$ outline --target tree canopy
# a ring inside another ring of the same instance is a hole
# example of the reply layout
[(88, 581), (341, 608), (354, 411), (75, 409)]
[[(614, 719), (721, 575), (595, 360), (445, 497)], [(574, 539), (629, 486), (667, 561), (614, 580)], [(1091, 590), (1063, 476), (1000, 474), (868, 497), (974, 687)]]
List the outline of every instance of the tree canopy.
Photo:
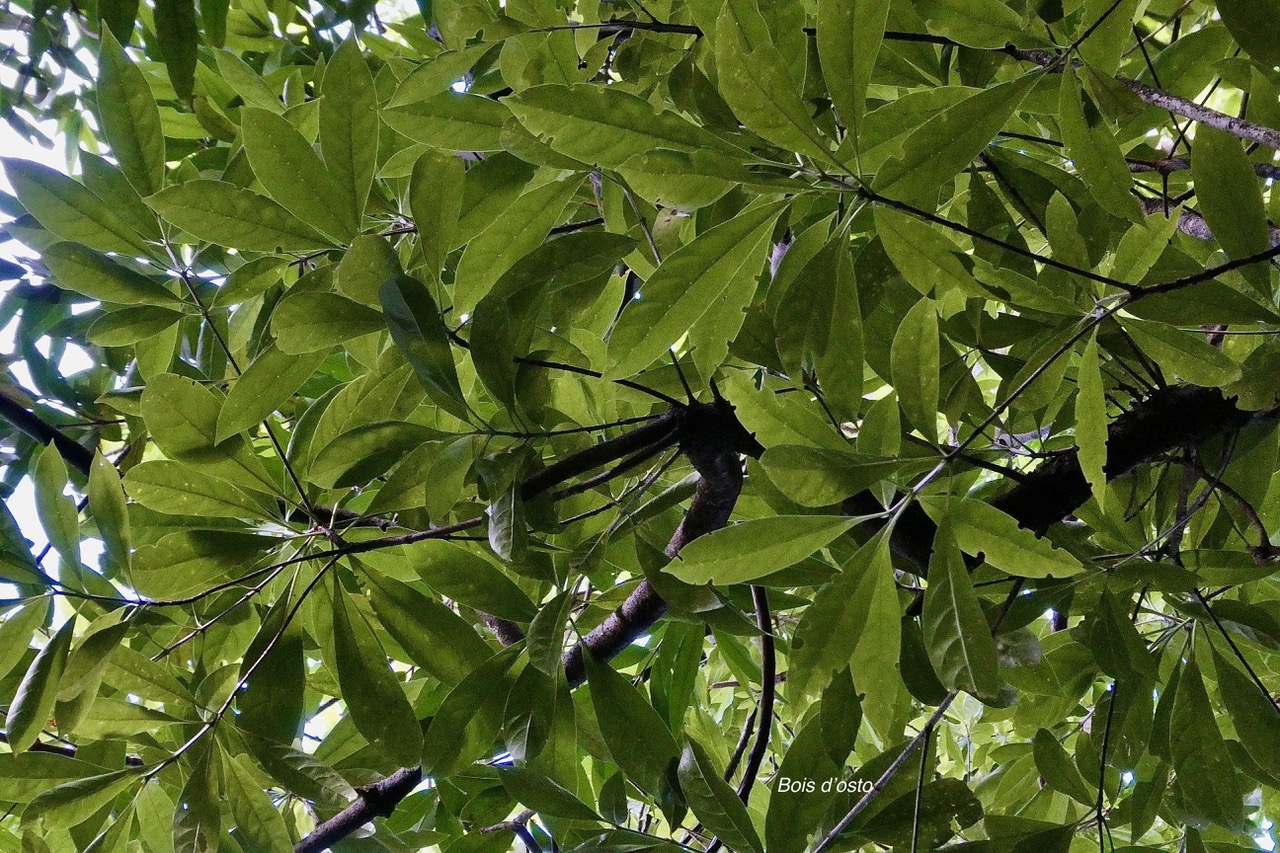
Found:
[(48, 546), (33, 551), (11, 506), (0, 515), (0, 852), (182, 853), (273, 851), (899, 851), (1252, 850), (1280, 812), (1280, 540), (1280, 321), (1273, 259), (1280, 255), (1280, 18), (1267, 0), (426, 0), (416, 7), (275, 0), (60, 0), (6, 4), (2, 113), (14, 132), (37, 138), (53, 119), (68, 171), (7, 157), (6, 235), (28, 251), (4, 264), (0, 324), (16, 334), (0, 385), (6, 490), (30, 480)]

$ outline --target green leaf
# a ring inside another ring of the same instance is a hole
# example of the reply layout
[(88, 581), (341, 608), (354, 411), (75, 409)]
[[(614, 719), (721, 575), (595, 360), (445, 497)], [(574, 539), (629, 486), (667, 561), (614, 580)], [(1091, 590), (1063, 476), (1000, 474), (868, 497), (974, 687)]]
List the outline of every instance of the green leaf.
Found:
[(503, 124), (511, 115), (507, 98), (500, 102), (480, 95), (455, 93), (451, 91), (439, 94), (425, 100), (382, 111), (382, 118), (391, 128), (413, 141), (441, 149), (456, 151), (490, 152), (502, 150), (501, 131)]
[(1215, 649), (1214, 659), (1216, 676), (1222, 702), (1230, 716), (1238, 738), (1250, 756), (1264, 769), (1277, 767), (1280, 759), (1280, 712), (1254, 681), (1243, 673)]
[[(848, 667), (851, 658), (873, 620), (874, 609), (890, 598), (895, 602), (892, 613), (874, 614), (890, 617), (894, 625), (893, 636), (899, 635), (896, 599), (887, 535), (880, 533), (864, 544), (846, 563), (835, 577), (820, 588), (795, 629), (789, 661), (787, 690), (792, 702), (801, 702), (820, 693), (835, 674)], [(881, 625), (872, 624), (870, 636), (881, 643), (887, 635), (875, 633)]]
[(902, 144), (902, 154), (886, 162), (877, 172), (872, 185), (874, 190), (897, 199), (923, 200), (967, 167), (1001, 130), (1039, 78), (1037, 73), (1028, 73), (969, 97), (938, 112), (909, 134)]
[(207, 752), (195, 763), (179, 796), (173, 813), (171, 839), (177, 853), (217, 853), (220, 846), (221, 826), (221, 804), (218, 799), (217, 784), (213, 769)]
[(292, 606), (291, 586), (273, 604), (264, 617), (258, 632), (244, 653), (239, 670), (243, 685), (236, 697), (236, 727), (275, 743), (289, 745), (297, 737), (303, 723), (306, 680), (306, 667), (302, 629), (296, 620), (289, 620), (289, 612)]
[(523, 622), (531, 620), (538, 609), (523, 591), (491, 562), (455, 543), (428, 540), (404, 547), (407, 567), (414, 571), (433, 589), (445, 597), (498, 617)]
[[(589, 651), (583, 655), (592, 703), (605, 745), (614, 761), (628, 776), (629, 781), (650, 793), (657, 791), (674, 766), (680, 754), (680, 750), (662, 718), (645, 697), (630, 681), (611, 668), (607, 662), (597, 661)], [(644, 749), (637, 749), (636, 744), (644, 744)]]
[(804, 265), (782, 295), (775, 316), (776, 335), (775, 343), (784, 367), (791, 377), (801, 377), (807, 368), (816, 371), (827, 404), (840, 417), (855, 418), (861, 401), (863, 373), (857, 366), (863, 362), (863, 327), (857, 287), (848, 241), (841, 235), (830, 241)]
[(195, 530), (182, 530), (162, 536), (157, 542), (141, 546), (134, 552), (130, 574), (132, 585), (140, 595), (156, 599), (166, 599), (192, 595), (235, 577), (243, 576), (251, 562), (260, 559), (266, 546), (272, 541), (249, 535)]
[(581, 84), (572, 86), (548, 85), (532, 87), (503, 100), (524, 127), (557, 152), (579, 161), (607, 168), (618, 168), (632, 157), (657, 148), (691, 153), (704, 149), (732, 152), (731, 146), (716, 135), (669, 111), (658, 112), (646, 101), (619, 88)]
[(319, 107), (319, 139), (324, 161), (336, 192), (345, 199), (345, 213), (342, 218), (355, 224), (357, 232), (362, 219), (376, 169), (380, 123), (377, 110), (378, 101), (373, 78), (358, 43), (352, 38), (344, 42), (326, 63)]
[(1133, 26), (1138, 13), (1146, 10), (1139, 0), (1084, 0), (1077, 21), (1076, 39), (1080, 56), (1091, 72), (1109, 76), (1115, 74), (1122, 58), (1128, 55), (1128, 48), (1133, 46)]
[(141, 463), (130, 470), (124, 480), (125, 488), (134, 501), (155, 511), (169, 515), (199, 516), (255, 519), (265, 516), (264, 508), (246, 493), (227, 481), (204, 473), (180, 462), (165, 460), (149, 460)]
[(337, 657), (334, 663), (343, 697), (356, 728), (372, 745), (394, 756), (415, 756), (422, 752), (422, 733), (412, 707), (405, 695), (402, 683), (388, 665), (388, 658), (371, 625), (349, 599), (335, 572), (332, 593), (334, 605), (334, 640)]
[(200, 17), (206, 40), (214, 47), (220, 48), (225, 46), (228, 13), (231, 0), (205, 0), (199, 4)]
[(1175, 786), (1182, 794), (1183, 804), (1193, 825), (1215, 824), (1229, 829), (1238, 830), (1244, 827), (1243, 794), (1239, 779), (1218, 726), (1196, 662), (1192, 659), (1183, 669), (1179, 679), (1170, 720), (1170, 748), (1173, 768), (1176, 774)]
[(830, 543), (851, 528), (858, 520), (840, 516), (818, 516), (778, 516), (749, 520), (713, 531), (690, 542), (664, 570), (687, 583), (696, 584), (711, 582), (721, 586), (752, 581), (799, 562)]
[(132, 255), (148, 253), (148, 246), (141, 236), (106, 202), (83, 185), (46, 166), (25, 160), (3, 158), (2, 162), (7, 176), (22, 206), (46, 229), (61, 239), (78, 243), (99, 251)]
[(720, 93), (744, 125), (765, 139), (786, 149), (826, 160), (831, 159), (831, 145), (821, 134), (811, 115), (811, 108), (802, 98), (779, 50), (770, 40), (767, 26), (754, 0), (728, 0), (724, 4), (717, 20), (714, 44)]
[(1078, 363), (1075, 435), (1080, 465), (1085, 477), (1100, 508), (1105, 509), (1106, 486), (1107, 480), (1105, 472), (1108, 430), (1105, 395), (1102, 380), (1096, 330), (1086, 345)]
[(446, 50), (429, 57), (401, 80), (387, 105), (394, 108), (426, 99), (450, 90), (457, 81), (464, 79), (467, 73), (491, 46), (484, 44), (476, 44), (457, 50)]
[(571, 615), (575, 599), (570, 592), (562, 592), (550, 601), (541, 605), (539, 611), (532, 621), (526, 637), (526, 644), (530, 665), (547, 675), (555, 675), (560, 669), (564, 643), (565, 627)]
[(24, 819), (42, 819), (48, 828), (67, 828), (80, 824), (112, 801), (141, 778), (137, 770), (127, 769), (67, 782), (40, 794), (33, 799), (24, 811)]
[[(191, 692), (179, 678), (168, 668), (125, 645), (116, 647), (108, 661), (104, 676), (105, 683), (119, 690), (126, 690), (146, 700), (163, 703), (168, 707), (186, 713), (194, 710), (195, 700)], [(233, 542), (228, 544), (227, 550), (237, 551)]]
[(150, 377), (142, 395), (140, 411), (156, 443), (167, 457), (194, 465), (203, 471), (241, 486), (273, 494), (279, 491), (279, 484), (271, 478), (261, 460), (256, 457), (250, 444), (241, 436), (233, 436), (222, 442), (216, 442), (216, 425), (222, 402), (212, 390), (189, 379), (172, 374), (159, 374)]
[(51, 581), (37, 564), (31, 549), (31, 544), (23, 535), (12, 513), (4, 502), (0, 502), (0, 578), (7, 582), (29, 583), (42, 585)]
[(575, 176), (565, 180), (551, 181), (526, 190), (515, 200), (483, 231), (470, 241), (458, 263), (454, 291), (455, 314), (474, 311), (500, 278), (520, 259), (527, 256), (543, 245), (549, 231), (564, 218), (565, 209), (572, 201), (582, 181), (582, 176)]
[(1082, 564), (1070, 553), (1053, 547), (1050, 542), (1019, 526), (1014, 518), (984, 502), (966, 499), (924, 498), (920, 503), (935, 521), (950, 517), (956, 541), (961, 550), (972, 555), (982, 554), (989, 565), (1011, 575), (1032, 578), (1071, 576), (1083, 570)]
[(264, 768), (289, 791), (336, 809), (342, 809), (357, 797), (356, 791), (340, 774), (327, 764), (306, 753), (281, 744), (265, 741), (250, 734), (244, 734), (245, 741)]
[(272, 331), (276, 337), (276, 344), (282, 352), (289, 354), (311, 353), (347, 343), (356, 338), (384, 330), (387, 326), (381, 313), (338, 294), (319, 292), (301, 292), (288, 295), (277, 305), (272, 317)]
[(219, 443), (231, 436), (249, 429), (267, 418), (284, 404), (312, 375), (328, 355), (324, 350), (296, 355), (284, 353), (274, 344), (262, 351), (232, 384), (219, 411), (215, 441)]
[(725, 355), (728, 342), (736, 336), (746, 315), (742, 313), (755, 291), (755, 279), (765, 261), (765, 246), (784, 203), (769, 203), (747, 209), (731, 219), (709, 229), (664, 259), (641, 289), (641, 298), (628, 304), (609, 339), (609, 379), (633, 375), (660, 358), (688, 331), (699, 365), (715, 366)]
[(598, 293), (613, 272), (617, 263), (637, 244), (628, 237), (600, 232), (584, 231), (550, 240), (515, 263), (496, 283), (476, 308), (472, 322), (471, 355), (478, 376), (498, 401), (510, 408), (515, 407), (517, 370), (515, 359), (529, 354), (540, 326), (547, 328), (546, 315), (555, 315), (557, 306), (580, 292)]
[(930, 660), (943, 684), (949, 689), (965, 691), (983, 700), (995, 701), (998, 691), (996, 646), (948, 520), (944, 519), (935, 535), (921, 622), (924, 640)]
[(181, 300), (158, 282), (119, 264), (104, 255), (76, 243), (61, 242), (45, 248), (42, 258), (61, 286), (95, 300), (126, 305), (150, 305), (174, 308), (181, 305)]
[(956, 256), (957, 247), (930, 225), (919, 219), (890, 208), (882, 206), (875, 208), (876, 231), (887, 254), (909, 283), (923, 295), (941, 297), (953, 290), (958, 290), (967, 295), (973, 292), (975, 285), (973, 277)]
[(379, 298), (391, 337), (437, 405), (462, 420), (469, 420), (469, 414), (460, 385), (446, 327), (430, 291), (418, 280), (406, 275), (397, 275), (384, 282), (379, 291)]
[(127, 44), (133, 33), (138, 11), (138, 0), (100, 0), (97, 11), (101, 21), (108, 26), (117, 39)]
[(106, 313), (91, 324), (87, 332), (88, 341), (98, 346), (113, 347), (132, 345), (156, 336), (170, 328), (183, 319), (183, 313), (171, 309), (144, 305), (124, 308)]
[(601, 821), (600, 816), (571, 792), (545, 776), (528, 769), (516, 767), (498, 767), (498, 773), (503, 786), (511, 797), (540, 814), (566, 820), (589, 821)]
[(394, 578), (371, 572), (367, 577), (371, 592), (371, 602), (381, 624), (410, 657), (410, 661), (450, 687), (455, 686), (490, 658), (492, 651), (473, 627), (445, 605)]
[(337, 290), (346, 296), (362, 304), (376, 306), (379, 302), (379, 290), (387, 280), (401, 274), (403, 269), (395, 249), (386, 237), (379, 235), (361, 235), (354, 240), (334, 272)]
[(80, 562), (79, 546), (80, 530), (78, 517), (79, 513), (74, 499), (64, 493), (68, 485), (67, 469), (55, 443), (51, 442), (41, 452), (32, 472), (35, 488), (35, 509), (50, 542), (64, 563), (70, 566), (78, 566)]
[(329, 248), (334, 245), (318, 232), (271, 199), (246, 189), (216, 180), (194, 180), (165, 189), (145, 200), (166, 221), (200, 240), (235, 249), (266, 252), (289, 251), (308, 251)]
[(867, 92), (883, 38), (890, 5), (889, 0), (818, 0), (816, 42), (822, 71), (833, 103), (843, 123), (857, 139), (861, 127)]
[[(819, 787), (823, 781), (838, 777), (841, 768), (829, 755), (824, 743), (821, 719), (812, 716), (794, 737), (788, 747), (774, 779), (765, 822), (765, 844), (768, 851), (780, 853), (799, 853), (806, 849), (808, 836), (814, 832), (831, 802), (836, 796), (835, 791), (824, 791)], [(812, 790), (808, 790), (807, 782), (812, 782)]]
[(502, 726), (504, 706), (514, 680), (507, 672), (518, 658), (521, 647), (517, 644), (496, 653), (449, 692), (432, 718), (426, 734), (422, 758), (423, 772), (439, 777), (448, 776), (458, 767), (479, 757), (492, 755), (493, 744)]
[(1109, 591), (1105, 589), (1098, 604), (1086, 617), (1083, 626), (1085, 644), (1091, 651), (1100, 669), (1119, 682), (1138, 681), (1143, 677), (1154, 679), (1158, 678), (1158, 667), (1144, 640), (1135, 627), (1125, 604)]
[(521, 562), (526, 558), (528, 546), (528, 525), (519, 483), (513, 483), (496, 497), (486, 509), (488, 520), (488, 541), (492, 550), (500, 559), (510, 562)]
[(894, 335), (891, 350), (891, 370), (894, 387), (903, 413), (909, 422), (918, 429), (926, 440), (932, 442), (938, 437), (939, 371), (940, 357), (937, 313), (934, 301), (926, 298), (918, 301), (906, 314)]
[(416, 424), (398, 421), (364, 424), (344, 433), (325, 445), (316, 455), (307, 474), (309, 480), (326, 488), (344, 488), (365, 483), (385, 473), (406, 454), (442, 435), (436, 430)]
[(352, 204), (309, 143), (286, 118), (271, 111), (247, 107), (243, 114), (243, 144), (256, 177), (270, 196), (301, 221), (339, 242), (347, 242), (358, 232), (358, 224)]
[[(1216, 9), (1223, 23), (1239, 45), (1261, 64), (1270, 67), (1280, 65), (1280, 25), (1277, 21), (1274, 8), (1267, 0), (1217, 0)], [(1197, 138), (1201, 128), (1197, 127)]]
[(4, 621), (0, 623), (0, 679), (5, 678), (23, 659), (29, 649), (31, 639), (35, 637), (48, 620), (50, 611), (49, 599), (38, 599), (10, 611)]
[(722, 777), (721, 771), (716, 767), (704, 748), (691, 737), (686, 744), (678, 766), (678, 774), (681, 790), (692, 811), (702, 824), (720, 840), (728, 849), (738, 851), (750, 850), (762, 853), (764, 848), (748, 813), (735, 791)]
[(1122, 325), (1141, 349), (1163, 366), (1169, 368), (1187, 382), (1206, 387), (1225, 385), (1241, 378), (1241, 366), (1220, 350), (1206, 342), (1202, 334), (1182, 331), (1161, 323), (1125, 318)]
[(292, 843), (282, 815), (275, 807), (266, 793), (260, 786), (247, 756), (241, 755), (236, 757), (224, 756), (223, 772), (225, 798), (237, 828), (238, 834), (255, 849), (266, 850), (289, 850)]
[(933, 0), (924, 7), (924, 15), (930, 26), (930, 32), (937, 32), (968, 47), (983, 49), (1002, 49), (1008, 44), (1026, 44), (1028, 39), (1024, 32), (1024, 21), (1020, 14), (1001, 0)]
[(159, 191), (163, 184), (165, 165), (165, 144), (159, 109), (143, 74), (133, 63), (109, 29), (104, 29), (98, 56), (97, 105), (103, 133), (121, 170), (141, 196), (147, 196)]
[(19, 754), (0, 754), (0, 795), (10, 802), (27, 803), (40, 794), (65, 783), (97, 775), (103, 769), (89, 762), (58, 754), (41, 752), (27, 752)]
[(7, 742), (14, 753), (24, 752), (35, 743), (40, 733), (49, 723), (72, 642), (75, 618), (67, 620), (37, 654), (28, 668), (8, 709), (6, 724)]
[(417, 230), (419, 248), (425, 258), (428, 271), (433, 278), (438, 278), (444, 267), (446, 257), (455, 244), (454, 240), (462, 210), (465, 172), (463, 160), (453, 152), (430, 150), (420, 156), (414, 165), (410, 183), (408, 204)]
[(1132, 194), (1132, 177), (1122, 152), (1105, 121), (1080, 87), (1074, 70), (1068, 69), (1062, 75), (1059, 105), (1059, 125), (1066, 150), (1089, 191), (1103, 208), (1117, 216), (1137, 222), (1141, 220), (1141, 208), (1137, 197)]
[[(870, 818), (858, 833), (886, 847), (906, 850), (915, 839), (920, 849), (934, 850), (943, 849), (942, 842), (956, 835), (954, 827), (968, 827), (982, 819), (984, 812), (982, 804), (966, 782), (952, 778), (928, 782), (922, 786), (918, 807), (914, 790), (902, 794)], [(1066, 853), (1066, 847), (1038, 846), (1034, 844), (1026, 848), (1017, 845), (1005, 849)], [(1066, 843), (1070, 842), (1074, 826), (1070, 825), (1057, 830)]]
[(1062, 745), (1048, 730), (1040, 728), (1033, 739), (1033, 753), (1036, 769), (1048, 785), (1087, 806), (1093, 806), (1096, 799), (1080, 772)]
[[(1272, 248), (1261, 180), (1256, 176), (1240, 139), (1222, 131), (1203, 125), (1197, 127), (1192, 150), (1192, 176), (1196, 189), (1197, 207), (1218, 243), (1230, 258), (1235, 260), (1262, 253)], [(1269, 265), (1262, 263), (1243, 268), (1242, 273), (1260, 295), (1270, 302), (1271, 296)]]
[(223, 80), (241, 99), (248, 106), (280, 112), (284, 109), (281, 99), (245, 61), (234, 53), (224, 50), (219, 50), (213, 53), (217, 70)]
[(180, 99), (188, 100), (192, 97), (199, 39), (194, 0), (157, 0), (154, 12), (157, 42), (168, 72), (169, 79)]

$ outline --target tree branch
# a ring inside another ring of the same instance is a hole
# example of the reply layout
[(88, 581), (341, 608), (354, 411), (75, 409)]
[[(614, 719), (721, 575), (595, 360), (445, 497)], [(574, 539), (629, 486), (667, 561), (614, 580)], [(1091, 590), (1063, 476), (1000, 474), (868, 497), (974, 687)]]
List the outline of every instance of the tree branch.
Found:
[(389, 817), (401, 801), (418, 785), (422, 778), (421, 767), (401, 768), (378, 782), (357, 789), (358, 797), (354, 803), (333, 817), (317, 826), (313, 832), (294, 846), (294, 853), (320, 853), (345, 838), (376, 817)]
[[(1181, 215), (1177, 226), (1179, 231), (1192, 237), (1206, 241), (1215, 239), (1207, 223), (1200, 214), (1192, 211), (1184, 211)], [(1144, 211), (1148, 216), (1163, 212), (1164, 204), (1162, 200), (1158, 199), (1147, 199), (1143, 201)], [(1269, 232), (1270, 245), (1273, 247), (1280, 246), (1280, 228), (1270, 227)]]
[[(1215, 110), (1129, 77), (1118, 75), (1113, 79), (1133, 92), (1139, 99), (1148, 104), (1225, 132), (1238, 138), (1259, 144), (1280, 151), (1280, 131), (1270, 128)], [(1051, 70), (1060, 70), (1063, 66), (1063, 54), (1045, 50), (1026, 50), (1009, 46), (1002, 51), (1020, 60), (1030, 62)]]
[(761, 632), (762, 678), (761, 696), (759, 704), (759, 725), (755, 741), (737, 789), (738, 796), (744, 803), (748, 802), (755, 780), (768, 748), (772, 725), (773, 708), (776, 690), (776, 652), (772, 619), (766, 587), (751, 586), (758, 627)]
[(75, 441), (31, 411), (20, 405), (5, 393), (0, 390), (0, 416), (22, 432), (43, 445), (53, 442), (66, 463), (70, 465), (87, 478), (94, 460), (94, 452)]
[[(645, 426), (560, 461), (523, 482), (522, 497), (534, 497), (561, 482), (668, 438), (673, 438), (701, 476), (691, 504), (665, 551), (673, 558), (688, 542), (727, 523), (743, 484), (741, 453), (758, 457), (764, 449), (739, 422), (730, 403), (717, 396), (714, 402), (677, 407)], [(583, 654), (588, 650), (596, 659), (608, 660), (620, 653), (664, 614), (667, 605), (647, 581), (642, 581), (617, 610), (562, 657), (566, 680), (574, 688), (585, 680)], [(385, 779), (361, 789), (357, 801), (322, 824), (295, 846), (295, 853), (320, 853), (376, 817), (390, 815), (398, 804), (422, 779), (421, 767), (402, 768)]]
[[(68, 744), (57, 744), (37, 741), (28, 748), (28, 752), (40, 752), (63, 756), (69, 758), (75, 758), (78, 750), (76, 746)], [(125, 767), (138, 768), (146, 766), (144, 761), (139, 755), (127, 754), (125, 758)], [(0, 743), (9, 743), (7, 732), (0, 731)]]
[[(1121, 477), (1140, 465), (1160, 457), (1177, 448), (1200, 443), (1210, 438), (1240, 429), (1254, 414), (1238, 409), (1219, 389), (1190, 386), (1172, 386), (1157, 390), (1117, 418), (1109, 425), (1105, 473), (1109, 481)], [(1055, 453), (1014, 487), (992, 500), (992, 505), (1016, 519), (1020, 526), (1041, 535), (1087, 501), (1091, 491), (1079, 464), (1075, 448)], [(894, 551), (911, 562), (922, 576), (927, 570), (937, 526), (917, 504), (908, 506), (895, 526), (890, 542)], [(843, 510), (848, 515), (865, 515), (882, 511), (878, 500), (867, 490), (844, 501)]]

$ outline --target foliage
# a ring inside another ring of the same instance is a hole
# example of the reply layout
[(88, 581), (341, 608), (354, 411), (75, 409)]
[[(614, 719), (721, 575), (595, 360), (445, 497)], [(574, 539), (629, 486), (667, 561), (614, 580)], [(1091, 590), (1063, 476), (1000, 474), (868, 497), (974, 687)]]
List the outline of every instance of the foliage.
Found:
[[(0, 769), (0, 851), (491, 850), (902, 850), (1248, 849), (1280, 811), (1280, 592), (1270, 531), (1280, 526), (1276, 277), (1280, 79), (1276, 15), (1263, 0), (609, 0), (433, 0), (410, 12), (259, 0), (11, 4), (0, 21), (21, 74), (3, 93), (10, 124), (57, 119), (77, 177), (8, 158), (7, 232), (39, 257), (1, 270), (14, 284), (0, 305), (30, 379), (0, 385), (0, 412), (12, 427), (5, 486), (31, 478), (49, 547), (33, 555), (9, 511), (0, 516), (0, 703), (6, 714)], [(69, 345), (89, 352), (93, 367), (68, 375), (57, 366)]]

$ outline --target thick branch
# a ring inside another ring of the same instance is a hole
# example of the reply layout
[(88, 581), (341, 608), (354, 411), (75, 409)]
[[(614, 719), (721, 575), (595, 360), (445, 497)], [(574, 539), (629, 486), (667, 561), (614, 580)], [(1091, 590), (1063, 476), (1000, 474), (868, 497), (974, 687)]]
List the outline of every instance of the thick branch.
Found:
[(381, 781), (358, 789), (358, 798), (354, 803), (330, 819), (318, 825), (314, 831), (294, 846), (294, 853), (320, 853), (345, 838), (376, 817), (386, 817), (392, 814), (397, 805), (418, 785), (422, 778), (422, 773), (419, 767), (400, 769)]
[[(665, 549), (666, 556), (674, 558), (686, 544), (702, 535), (726, 525), (741, 489), (743, 478), (739, 453), (759, 454), (759, 447), (736, 419), (731, 406), (721, 401), (690, 409), (681, 425), (680, 447), (701, 476), (689, 509)], [(598, 659), (607, 660), (617, 655), (657, 621), (666, 610), (666, 604), (646, 579), (628, 597), (619, 608), (563, 656), (566, 681), (571, 687), (579, 685), (585, 679), (584, 646)]]
[[(1128, 160), (1129, 171), (1133, 173), (1157, 173), (1166, 175), (1179, 171), (1190, 169), (1190, 161), (1185, 158), (1171, 157), (1153, 161), (1136, 160), (1132, 159)], [(1267, 163), (1252, 163), (1254, 173), (1260, 178), (1276, 180), (1280, 179), (1280, 167)]]
[[(673, 557), (688, 542), (727, 523), (742, 486), (741, 453), (758, 457), (764, 450), (737, 419), (732, 406), (718, 398), (714, 402), (677, 408), (639, 429), (566, 458), (523, 482), (521, 492), (527, 500), (562, 482), (668, 438), (675, 438), (701, 477), (688, 511), (665, 549)], [(597, 659), (610, 660), (653, 625), (665, 612), (666, 604), (646, 580), (641, 583), (614, 613), (563, 656), (566, 679), (572, 687), (581, 684), (585, 676), (582, 656), (587, 649)], [(383, 780), (360, 790), (359, 799), (319, 827), (295, 846), (295, 853), (320, 853), (376, 817), (390, 815), (400, 801), (422, 780), (421, 768), (402, 768)]]
[[(1280, 151), (1280, 131), (1218, 111), (1128, 77), (1118, 75), (1114, 79), (1132, 92), (1145, 103), (1225, 132), (1238, 138), (1259, 144)], [(1025, 50), (1008, 46), (1004, 52), (1021, 60), (1034, 63), (1050, 70), (1062, 70), (1063, 56), (1055, 52), (1043, 50)]]
[(1149, 104), (1223, 131), (1239, 138), (1280, 151), (1280, 131), (1220, 112), (1130, 78), (1117, 75), (1116, 80), (1136, 94), (1140, 99)]
[[(1181, 232), (1195, 238), (1203, 240), (1214, 240), (1213, 235), (1207, 223), (1199, 213), (1185, 210), (1181, 215), (1177, 227)], [(1147, 215), (1152, 215), (1163, 212), (1164, 208), (1162, 200), (1158, 199), (1148, 199), (1143, 202), (1144, 209)], [(1269, 232), (1270, 245), (1273, 247), (1280, 246), (1280, 228), (1270, 227)]]
[(29, 411), (5, 394), (0, 391), (0, 415), (15, 427), (43, 445), (53, 442), (66, 462), (87, 478), (91, 468), (94, 456), (93, 452), (72, 439), (34, 413)]
[[(1238, 430), (1248, 422), (1252, 414), (1241, 410), (1218, 389), (1189, 386), (1174, 386), (1158, 390), (1112, 421), (1108, 431), (1106, 475), (1110, 481), (1177, 448), (1201, 443), (1209, 438)], [(1019, 525), (1041, 535), (1087, 501), (1091, 491), (1072, 448), (1055, 454), (1011, 489), (993, 500), (991, 504), (1018, 520)], [(936, 526), (917, 504), (908, 508), (892, 532), (891, 547), (925, 573), (931, 555)], [(880, 503), (869, 491), (846, 499), (843, 509), (849, 515), (861, 515), (881, 511)]]

